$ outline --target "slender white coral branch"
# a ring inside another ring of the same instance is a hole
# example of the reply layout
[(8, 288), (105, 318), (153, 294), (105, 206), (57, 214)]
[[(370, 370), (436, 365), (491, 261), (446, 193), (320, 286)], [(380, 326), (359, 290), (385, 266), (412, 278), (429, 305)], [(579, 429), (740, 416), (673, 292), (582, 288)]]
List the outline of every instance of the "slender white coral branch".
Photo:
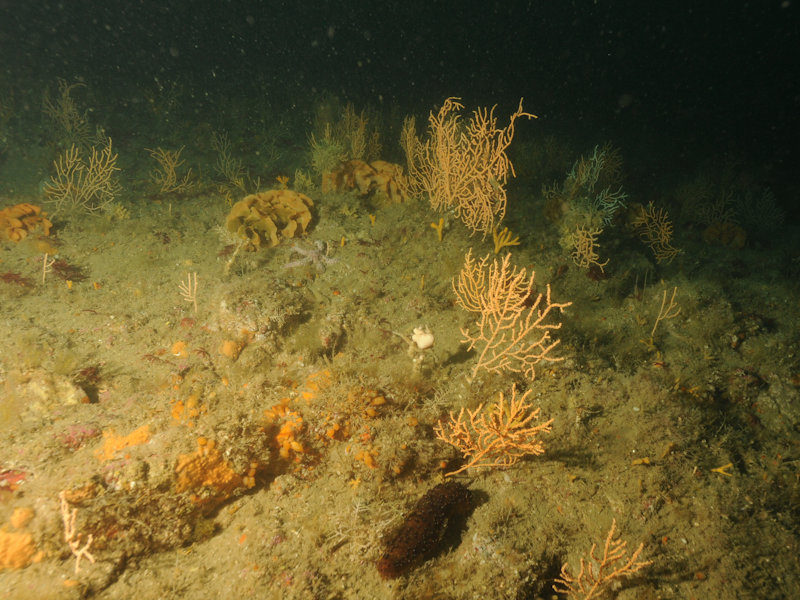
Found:
[(70, 509), (66, 497), (66, 492), (63, 491), (59, 493), (61, 515), (64, 527), (64, 538), (69, 547), (76, 559), (75, 569), (75, 573), (79, 574), (81, 559), (86, 558), (89, 562), (94, 563), (96, 558), (88, 551), (93, 541), (93, 535), (89, 534), (83, 547), (80, 547), (82, 535), (77, 534), (75, 524), (77, 513), (77, 508)]

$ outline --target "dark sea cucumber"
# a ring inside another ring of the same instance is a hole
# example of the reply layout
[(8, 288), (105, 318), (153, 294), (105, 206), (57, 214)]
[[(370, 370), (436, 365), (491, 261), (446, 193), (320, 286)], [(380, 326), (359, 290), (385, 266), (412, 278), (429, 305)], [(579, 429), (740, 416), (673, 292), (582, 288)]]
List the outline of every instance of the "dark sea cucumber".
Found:
[(465, 485), (450, 481), (437, 485), (426, 493), (417, 503), (398, 530), (388, 539), (385, 552), (376, 565), (378, 570), (383, 579), (396, 578), (406, 573), (437, 553), (445, 546), (448, 539), (461, 528), (474, 507), (473, 494)]

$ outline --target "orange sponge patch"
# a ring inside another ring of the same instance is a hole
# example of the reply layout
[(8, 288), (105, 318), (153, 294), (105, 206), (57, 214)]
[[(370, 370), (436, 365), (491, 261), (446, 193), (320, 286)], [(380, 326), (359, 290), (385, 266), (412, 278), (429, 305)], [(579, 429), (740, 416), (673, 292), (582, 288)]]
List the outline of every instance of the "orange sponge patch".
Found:
[(332, 381), (332, 372), (328, 369), (323, 369), (323, 370), (310, 374), (304, 383), (300, 392), (300, 395), (304, 400), (309, 401), (313, 399), (323, 390), (331, 385)]
[(176, 487), (177, 492), (192, 491), (192, 500), (199, 504), (210, 504), (214, 506), (222, 502), (231, 496), (234, 490), (240, 487), (253, 487), (255, 483), (255, 476), (258, 465), (251, 462), (249, 472), (243, 476), (237, 473), (223, 457), (215, 442), (202, 437), (197, 440), (198, 447), (195, 452), (179, 456), (175, 471), (177, 476)]
[(32, 508), (28, 507), (16, 507), (14, 510), (8, 522), (16, 529), (21, 529), (27, 526), (34, 516), (34, 512)]
[(237, 359), (242, 349), (242, 345), (232, 340), (224, 340), (221, 345), (219, 350), (221, 354), (233, 360)]
[(0, 528), (0, 570), (4, 569), (21, 568), (27, 567), (33, 561), (36, 550), (31, 533), (27, 532), (10, 532), (5, 530), (5, 528)]
[(170, 411), (173, 420), (179, 423), (183, 423), (190, 427), (195, 427), (196, 419), (207, 412), (207, 406), (201, 403), (196, 394), (192, 394), (187, 397), (185, 401), (181, 399), (174, 399), (172, 402), (172, 407)]
[(104, 441), (102, 447), (96, 450), (95, 454), (99, 460), (104, 461), (110, 460), (116, 457), (117, 452), (126, 448), (146, 443), (150, 440), (150, 436), (149, 425), (145, 425), (124, 436), (117, 435), (113, 429), (109, 429), (103, 432)]

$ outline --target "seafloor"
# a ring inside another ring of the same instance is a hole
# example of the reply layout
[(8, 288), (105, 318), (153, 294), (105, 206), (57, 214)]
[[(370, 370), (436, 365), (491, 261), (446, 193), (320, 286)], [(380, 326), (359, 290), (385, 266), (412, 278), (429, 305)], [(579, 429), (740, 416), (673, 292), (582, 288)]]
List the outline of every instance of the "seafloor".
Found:
[[(698, 174), (664, 174), (655, 182), (628, 170), (628, 202), (658, 201), (673, 217), (678, 257), (659, 265), (645, 244), (621, 228), (601, 241), (606, 273), (578, 268), (558, 243), (558, 229), (546, 218), (540, 185), (563, 178), (575, 160), (606, 140), (560, 145), (558, 155), (542, 159), (543, 140), (533, 124), (521, 127), (511, 153), (520, 175), (509, 184), (509, 213), (504, 223), (521, 241), (511, 249), (514, 264), (535, 270), (537, 287), (550, 281), (554, 300), (572, 302), (561, 317), (559, 362), (539, 364), (534, 382), (517, 375), (471, 374), (476, 355), (465, 351), (460, 330), (474, 320), (456, 304), (451, 285), (470, 247), (477, 256), (493, 252), (492, 241), (472, 234), (453, 215), (434, 213), (424, 198), (394, 205), (379, 197), (311, 189), (313, 221), (306, 236), (272, 248), (240, 253), (226, 272), (232, 241), (221, 230), (230, 207), (215, 172), (209, 125), (177, 123), (166, 140), (128, 132), (114, 135), (124, 212), (94, 215), (78, 211), (51, 214), (51, 236), (1, 244), (0, 273), (20, 275), (0, 280), (0, 437), (0, 519), (3, 535), (24, 534), (35, 550), (28, 566), (0, 571), (2, 598), (382, 598), (549, 598), (563, 562), (575, 567), (594, 542), (601, 547), (613, 520), (630, 553), (644, 543), (640, 559), (653, 563), (613, 586), (617, 598), (788, 598), (799, 588), (800, 454), (798, 251), (776, 251), (782, 231), (750, 227), (744, 248), (709, 243), (678, 192)], [(417, 501), (457, 464), (456, 450), (436, 439), (432, 427), (451, 412), (492, 401), (515, 384), (554, 426), (543, 438), (546, 450), (507, 469), (470, 470), (454, 477), (472, 490), (476, 506), (431, 559), (388, 582), (375, 569), (387, 538)], [(0, 208), (27, 202), (50, 210), (41, 191), (56, 154), (51, 146), (10, 142), (0, 165)], [(266, 189), (280, 186), (274, 178), (310, 169), (307, 146), (271, 147), (276, 162), (232, 131), (232, 150)], [(187, 146), (183, 156), (199, 184), (188, 194), (160, 194), (147, 180), (152, 166), (146, 148)], [(73, 520), (78, 549), (93, 536), (79, 569), (66, 539), (62, 497)], [(409, 351), (408, 336), (419, 326), (430, 328), (436, 344), (424, 353)], [(674, 292), (680, 312), (651, 331), (663, 297)], [(42, 275), (43, 247), (71, 269)], [(197, 306), (183, 300), (178, 286), (196, 272)], [(396, 137), (385, 136), (386, 159), (402, 162)], [(290, 269), (285, 265), (301, 257), (294, 244), (318, 259)], [(444, 217), (443, 240), (430, 225)], [(196, 468), (192, 485), (181, 477)]]

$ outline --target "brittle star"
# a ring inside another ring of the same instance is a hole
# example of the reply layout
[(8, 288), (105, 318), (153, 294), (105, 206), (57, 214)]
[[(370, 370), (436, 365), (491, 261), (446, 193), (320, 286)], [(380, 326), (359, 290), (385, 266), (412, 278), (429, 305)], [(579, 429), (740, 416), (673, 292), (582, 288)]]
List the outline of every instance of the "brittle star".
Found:
[(317, 271), (321, 273), (325, 271), (328, 265), (335, 263), (337, 259), (330, 257), (327, 253), (328, 248), (326, 243), (320, 240), (316, 240), (312, 248), (304, 248), (296, 243), (291, 250), (299, 254), (303, 257), (283, 265), (285, 269), (293, 268), (309, 264), (313, 264)]

